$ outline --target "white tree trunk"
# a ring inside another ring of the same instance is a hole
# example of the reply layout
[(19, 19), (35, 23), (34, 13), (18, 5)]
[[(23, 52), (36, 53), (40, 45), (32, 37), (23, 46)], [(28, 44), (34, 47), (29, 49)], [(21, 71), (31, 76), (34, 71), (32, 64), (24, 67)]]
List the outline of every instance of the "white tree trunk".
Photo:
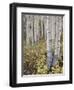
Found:
[(27, 20), (25, 15), (23, 13), (22, 18), (22, 33), (25, 46), (26, 44), (26, 28)]
[(29, 40), (30, 36), (30, 32), (29, 34), (30, 30), (30, 24), (29, 15), (26, 15), (27, 20), (26, 31), (26, 40), (27, 46), (30, 42)]
[(51, 20), (51, 19), (52, 18), (47, 16), (46, 28), (47, 36), (47, 62), (48, 68), (50, 68), (52, 63), (52, 49), (51, 51), (52, 42), (51, 39), (52, 41), (51, 29), (52, 31), (51, 26), (51, 22), (50, 24)]
[(51, 27), (52, 25), (52, 32), (51, 30), (52, 36), (52, 47), (54, 53), (55, 43), (55, 32), (56, 28), (55, 30), (56, 26), (55, 24), (56, 20), (55, 22), (55, 16), (50, 17), (52, 18)]
[(44, 16), (43, 18), (44, 30), (44, 37), (46, 41), (47, 39), (47, 33), (46, 28), (47, 24), (46, 26), (47, 22), (47, 16)]
[(43, 38), (43, 32), (44, 34), (43, 27), (43, 16), (40, 16), (41, 20), (41, 38)]
[(58, 57), (60, 57), (60, 39), (62, 31), (62, 26), (63, 28), (62, 23), (63, 23), (62, 20), (63, 18), (59, 16), (59, 23), (58, 32), (59, 30), (58, 35)]
[(62, 29), (63, 25), (62, 27), (62, 21), (63, 17), (59, 16), (57, 16), (56, 19), (56, 33), (55, 46), (55, 54), (58, 58), (60, 55), (60, 37), (61, 35)]
[(30, 18), (30, 33), (29, 31), (30, 35), (30, 39), (32, 46), (34, 42), (33, 35), (33, 15), (31, 15)]
[(59, 23), (58, 20), (58, 16), (56, 16), (56, 24), (55, 37), (55, 55), (57, 58), (58, 52), (58, 31), (59, 33), (58, 27)]

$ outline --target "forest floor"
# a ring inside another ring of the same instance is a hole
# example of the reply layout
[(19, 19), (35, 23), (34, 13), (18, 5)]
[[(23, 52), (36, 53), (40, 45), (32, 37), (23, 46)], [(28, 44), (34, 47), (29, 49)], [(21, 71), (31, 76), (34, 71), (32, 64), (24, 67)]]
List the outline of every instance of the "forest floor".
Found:
[(45, 39), (44, 41), (43, 39), (39, 41), (35, 44), (33, 45), (27, 45), (25, 46), (24, 44), (24, 75), (35, 74), (56, 74), (63, 73), (63, 60), (59, 58), (58, 57), (57, 63), (54, 67), (53, 65), (49, 70), (47, 66), (47, 60), (46, 62), (47, 58), (47, 52)]

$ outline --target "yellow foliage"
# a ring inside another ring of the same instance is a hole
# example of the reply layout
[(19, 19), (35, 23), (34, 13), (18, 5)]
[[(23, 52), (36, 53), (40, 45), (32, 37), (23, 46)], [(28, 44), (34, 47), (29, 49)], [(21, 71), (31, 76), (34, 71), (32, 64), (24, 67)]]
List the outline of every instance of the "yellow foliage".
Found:
[(62, 73), (63, 72), (63, 68), (62, 67), (64, 66), (59, 66), (63, 64), (62, 63), (59, 59), (56, 65), (52, 67), (51, 66), (51, 70), (49, 70), (46, 63), (47, 57), (46, 44), (44, 40), (40, 40), (40, 41), (32, 46), (31, 45), (27, 46), (24, 45), (24, 67), (25, 73), (23, 74), (47, 74), (52, 73), (53, 74), (58, 73)]

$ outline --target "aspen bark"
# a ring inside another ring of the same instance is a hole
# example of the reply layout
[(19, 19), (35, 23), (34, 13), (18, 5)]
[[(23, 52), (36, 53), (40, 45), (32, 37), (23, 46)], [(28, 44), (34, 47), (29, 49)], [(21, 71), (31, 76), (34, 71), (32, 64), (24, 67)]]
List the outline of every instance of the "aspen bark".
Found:
[(52, 44), (52, 40), (51, 36), (52, 38), (51, 33), (51, 17), (49, 17), (47, 16), (46, 28), (47, 36), (47, 62), (48, 68), (50, 68), (52, 63), (52, 52), (51, 48)]
[(30, 40), (30, 32), (29, 34), (30, 30), (30, 19), (29, 21), (30, 16), (28, 15), (26, 15), (27, 20), (26, 31), (26, 44), (29, 45), (30, 43), (29, 38)]
[(59, 24), (58, 31), (59, 29), (58, 38), (58, 57), (60, 57), (60, 48), (61, 44), (60, 43), (60, 39), (62, 31), (62, 26), (63, 28), (62, 23), (63, 23), (62, 20), (63, 19), (60, 15), (59, 18)]
[(54, 53), (55, 53), (55, 40), (56, 36), (55, 38), (56, 32), (55, 33), (56, 27), (56, 23), (55, 25), (56, 21), (56, 16), (51, 16), (52, 22), (51, 20), (51, 24), (52, 32), (51, 30), (52, 38), (52, 66), (56, 65), (56, 57)]
[(56, 16), (56, 24), (55, 37), (55, 55), (57, 58), (58, 52), (58, 31), (59, 33), (58, 28), (59, 23), (58, 20), (58, 16)]
[(24, 44), (26, 45), (26, 23), (27, 25), (26, 21), (27, 23), (26, 17), (23, 13), (22, 18), (22, 31), (24, 32), (22, 32)]

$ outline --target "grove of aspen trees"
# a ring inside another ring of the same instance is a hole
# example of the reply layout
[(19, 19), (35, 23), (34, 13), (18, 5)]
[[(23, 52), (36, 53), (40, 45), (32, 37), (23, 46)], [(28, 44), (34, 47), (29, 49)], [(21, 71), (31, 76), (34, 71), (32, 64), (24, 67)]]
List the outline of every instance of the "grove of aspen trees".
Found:
[(23, 48), (22, 46), (23, 62), (23, 66), (22, 66), (23, 68), (22, 73), (23, 71), (23, 75), (44, 74), (59, 74), (63, 73), (63, 16), (61, 15), (43, 15), (27, 14), (23, 13), (22, 16), (22, 40)]

